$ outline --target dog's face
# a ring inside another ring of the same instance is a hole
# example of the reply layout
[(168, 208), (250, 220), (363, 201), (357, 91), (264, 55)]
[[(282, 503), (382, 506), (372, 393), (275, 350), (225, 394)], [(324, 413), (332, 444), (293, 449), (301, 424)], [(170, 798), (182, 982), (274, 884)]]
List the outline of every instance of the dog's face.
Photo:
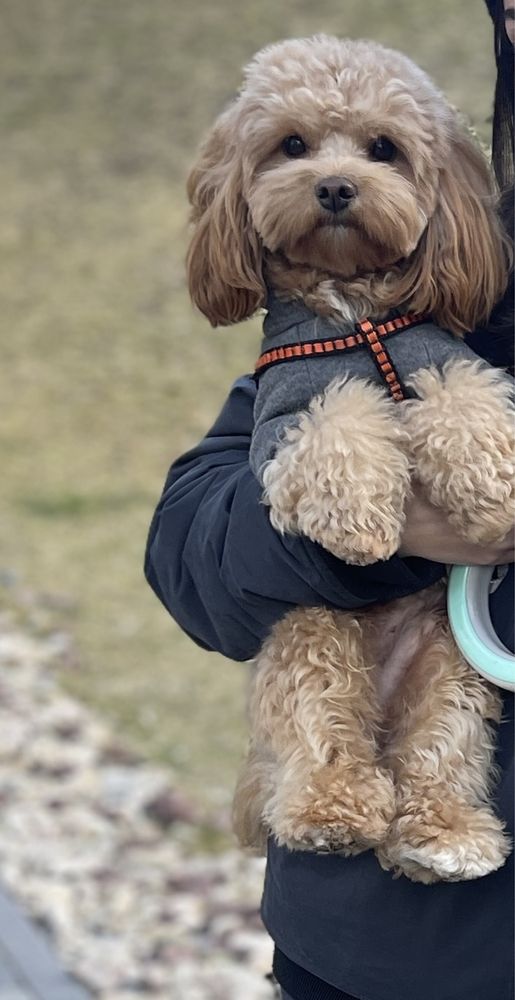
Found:
[(386, 268), (413, 253), (435, 208), (438, 173), (445, 147), (445, 124), (441, 97), (423, 74), (405, 58), (367, 43), (320, 41), (306, 49), (304, 43), (290, 42), (265, 50), (250, 66), (235, 122), (235, 134), (245, 171), (244, 195), (249, 207), (251, 220), (265, 247), (272, 252), (280, 251), (293, 263), (310, 264), (347, 278)]
[(188, 259), (191, 296), (213, 324), (235, 322), (252, 314), (265, 300), (263, 255), (279, 255), (293, 271), (303, 264), (346, 281), (378, 274), (399, 282), (399, 300), (435, 314), (436, 319), (458, 332), (487, 316), (502, 291), (505, 269), (500, 229), (494, 215), (491, 183), (487, 166), (454, 112), (427, 76), (405, 56), (370, 42), (345, 41), (321, 36), (310, 39), (286, 41), (262, 50), (245, 70), (245, 82), (237, 101), (220, 117), (204, 146), (188, 185), (195, 229)]

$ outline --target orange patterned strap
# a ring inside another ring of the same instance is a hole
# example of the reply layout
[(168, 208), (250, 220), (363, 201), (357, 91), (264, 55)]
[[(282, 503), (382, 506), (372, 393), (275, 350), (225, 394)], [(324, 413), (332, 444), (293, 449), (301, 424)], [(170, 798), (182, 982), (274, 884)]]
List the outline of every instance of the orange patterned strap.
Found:
[(362, 346), (367, 346), (372, 355), (375, 363), (390, 393), (395, 400), (399, 401), (405, 398), (401, 381), (397, 374), (384, 342), (388, 336), (421, 324), (429, 318), (425, 315), (413, 313), (393, 318), (375, 326), (369, 319), (355, 324), (356, 333), (340, 338), (298, 343), (283, 346), (266, 352), (260, 356), (255, 367), (255, 374), (259, 375), (272, 366), (295, 359), (314, 357), (347, 351)]

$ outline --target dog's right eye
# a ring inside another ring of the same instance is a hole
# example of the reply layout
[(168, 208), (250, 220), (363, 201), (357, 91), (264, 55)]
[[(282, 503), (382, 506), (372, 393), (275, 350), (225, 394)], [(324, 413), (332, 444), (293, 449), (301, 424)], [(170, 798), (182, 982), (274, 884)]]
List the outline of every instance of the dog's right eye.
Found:
[(307, 147), (303, 140), (300, 136), (295, 134), (284, 139), (282, 143), (282, 149), (286, 156), (293, 158), (299, 157), (303, 155), (307, 152)]

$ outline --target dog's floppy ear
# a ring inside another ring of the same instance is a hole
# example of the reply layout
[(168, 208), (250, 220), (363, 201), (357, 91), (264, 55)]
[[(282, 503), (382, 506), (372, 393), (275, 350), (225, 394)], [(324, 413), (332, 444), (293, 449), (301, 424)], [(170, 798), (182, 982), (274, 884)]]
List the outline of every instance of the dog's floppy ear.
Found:
[(213, 326), (233, 324), (249, 317), (265, 302), (266, 291), (262, 273), (262, 253), (261, 242), (252, 224), (243, 191), (243, 169), (235, 141), (234, 114), (231, 108), (217, 122), (200, 151), (199, 159), (189, 176), (187, 188), (192, 210), (193, 234), (187, 257), (188, 280), (191, 297)]
[(471, 330), (487, 321), (494, 307), (506, 288), (510, 250), (496, 212), (492, 178), (486, 161), (473, 139), (456, 122), (448, 160), (440, 171), (436, 208), (414, 257), (415, 271), (415, 307), (431, 312), (438, 324), (458, 334)]

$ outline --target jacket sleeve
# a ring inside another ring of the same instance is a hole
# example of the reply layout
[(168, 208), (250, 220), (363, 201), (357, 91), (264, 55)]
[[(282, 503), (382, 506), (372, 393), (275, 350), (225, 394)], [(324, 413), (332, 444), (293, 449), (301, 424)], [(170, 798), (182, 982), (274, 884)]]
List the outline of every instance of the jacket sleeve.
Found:
[(250, 375), (237, 380), (214, 427), (198, 446), (173, 463), (150, 527), (145, 559), (145, 574), (150, 585), (181, 628), (199, 645), (237, 660), (253, 658), (273, 624), (294, 606), (326, 605), (338, 609), (350, 609), (408, 594), (427, 586), (442, 576), (443, 566), (418, 559), (394, 559), (366, 567), (349, 566), (305, 538), (280, 536), (270, 525), (267, 509), (260, 501), (261, 487), (248, 467), (256, 387)]

